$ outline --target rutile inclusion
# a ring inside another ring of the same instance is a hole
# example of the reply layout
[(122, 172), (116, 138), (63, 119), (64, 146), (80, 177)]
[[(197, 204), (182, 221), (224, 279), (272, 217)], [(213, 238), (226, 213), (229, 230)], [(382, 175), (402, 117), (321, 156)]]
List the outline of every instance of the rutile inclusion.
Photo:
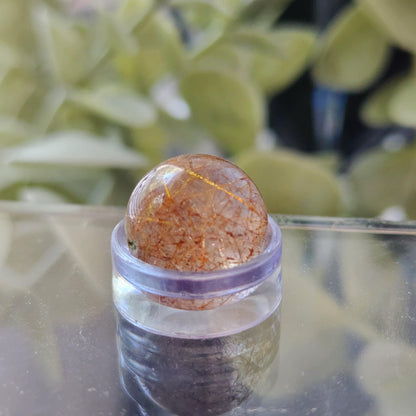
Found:
[[(202, 155), (182, 155), (163, 162), (150, 171), (138, 184), (132, 192), (127, 208), (125, 224), (128, 245), (131, 253), (136, 257), (148, 263), (162, 268), (183, 271), (202, 272), (230, 268), (246, 262), (262, 252), (266, 244), (266, 234), (268, 226), (267, 211), (261, 196), (253, 181), (239, 168), (230, 162), (214, 156)], [(219, 300), (179, 300), (160, 296), (159, 301), (170, 306), (186, 309), (204, 309), (218, 306)]]

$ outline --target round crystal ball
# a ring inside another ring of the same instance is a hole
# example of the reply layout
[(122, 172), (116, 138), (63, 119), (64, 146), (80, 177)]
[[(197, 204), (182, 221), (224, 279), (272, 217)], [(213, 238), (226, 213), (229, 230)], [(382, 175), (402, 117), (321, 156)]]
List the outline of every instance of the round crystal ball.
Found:
[[(209, 271), (233, 267), (243, 263), (262, 252), (265, 246), (268, 223), (267, 211), (259, 191), (249, 177), (239, 168), (230, 162), (212, 155), (183, 155), (168, 160), (158, 165), (141, 180), (133, 191), (127, 207), (125, 225), (128, 245), (131, 253), (136, 257), (148, 263), (159, 267), (181, 271)], [(202, 309), (211, 308), (226, 303), (229, 299), (179, 301), (175, 299), (160, 297), (159, 301), (167, 305), (184, 309)]]
[(168, 160), (155, 167), (141, 180), (133, 191), (128, 204), (125, 223), (129, 249), (133, 255), (148, 263), (164, 268), (185, 271), (204, 271), (227, 268), (243, 263), (261, 252), (264, 247), (268, 222), (267, 211), (260, 194), (253, 182), (242, 170), (230, 162), (212, 155), (183, 155)]

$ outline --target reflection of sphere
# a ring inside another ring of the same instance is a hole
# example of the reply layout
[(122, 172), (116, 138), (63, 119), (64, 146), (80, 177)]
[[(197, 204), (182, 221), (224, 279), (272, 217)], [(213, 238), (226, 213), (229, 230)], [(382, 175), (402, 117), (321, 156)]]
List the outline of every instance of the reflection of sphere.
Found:
[[(146, 407), (146, 403), (150, 401), (179, 416), (213, 416), (220, 415), (238, 406), (250, 396), (260, 381), (264, 380), (277, 355), (279, 343), (280, 325), (279, 308), (261, 324), (236, 334), (210, 338), (181, 338), (155, 334), (145, 330), (129, 322), (119, 315), (119, 327), (121, 363), (121, 372), (124, 384), (131, 397)], [(135, 371), (133, 376), (131, 369)]]
[(260, 253), (264, 249), (268, 221), (266, 208), (256, 186), (243, 171), (228, 161), (209, 155), (184, 155), (167, 160), (150, 171), (138, 184), (131, 195), (126, 214), (126, 233), (131, 253), (145, 262), (164, 268), (185, 271), (205, 271), (228, 268), (243, 263)]

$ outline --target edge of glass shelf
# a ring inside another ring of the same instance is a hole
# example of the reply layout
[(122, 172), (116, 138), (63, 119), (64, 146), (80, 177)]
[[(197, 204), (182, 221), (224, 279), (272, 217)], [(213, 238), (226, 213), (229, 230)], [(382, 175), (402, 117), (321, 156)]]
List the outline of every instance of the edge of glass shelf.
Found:
[[(416, 235), (416, 221), (404, 221), (396, 222), (375, 218), (324, 217), (276, 214), (271, 214), (282, 229), (308, 230), (325, 231), (350, 232), (364, 232), (376, 234), (403, 234)], [(111, 206), (98, 206), (67, 204), (36, 204), (11, 201), (0, 201), (0, 212), (5, 212), (11, 214), (49, 216), (47, 215), (64, 216), (76, 216), (89, 217), (97, 219), (107, 219), (115, 220), (120, 219), (124, 216), (125, 210), (123, 207)]]
[(52, 215), (57, 216), (78, 216), (95, 218), (100, 219), (114, 219), (119, 220), (125, 215), (125, 209), (121, 207), (111, 206), (102, 206), (69, 204), (50, 204), (46, 203), (42, 204), (25, 202), (0, 200), (0, 212), (4, 212), (10, 214), (29, 215), (48, 216)]
[(278, 214), (271, 214), (282, 229), (314, 230), (319, 231), (355, 232), (365, 232), (375, 234), (403, 234), (416, 235), (416, 221), (389, 221), (377, 218), (331, 217), (305, 216), (284, 215)]

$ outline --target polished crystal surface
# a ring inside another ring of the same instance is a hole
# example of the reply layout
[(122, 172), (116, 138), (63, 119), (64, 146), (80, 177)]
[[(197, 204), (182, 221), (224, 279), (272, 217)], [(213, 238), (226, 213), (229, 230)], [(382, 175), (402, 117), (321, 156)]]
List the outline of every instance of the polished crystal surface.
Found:
[(266, 208), (259, 192), (249, 177), (239, 168), (230, 162), (212, 155), (183, 155), (168, 160), (155, 167), (142, 179), (133, 191), (128, 204), (125, 225), (129, 248), (133, 255), (148, 263), (164, 268), (182, 271), (205, 271), (228, 268), (244, 263), (261, 252), (265, 245), (268, 221)]

